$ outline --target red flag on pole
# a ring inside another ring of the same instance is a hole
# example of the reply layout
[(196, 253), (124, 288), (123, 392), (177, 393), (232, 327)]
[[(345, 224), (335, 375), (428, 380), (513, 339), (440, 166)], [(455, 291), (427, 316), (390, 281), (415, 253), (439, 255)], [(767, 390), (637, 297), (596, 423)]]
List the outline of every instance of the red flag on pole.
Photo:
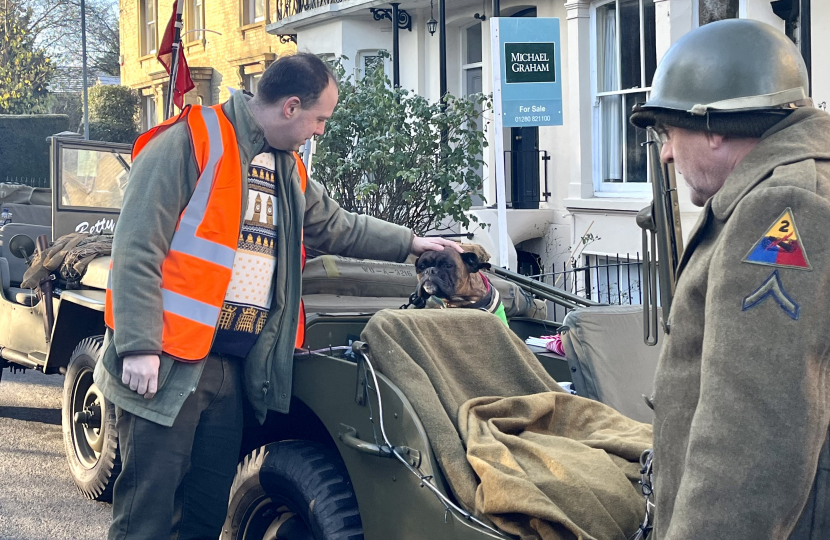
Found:
[[(174, 93), (173, 100), (175, 105), (181, 110), (184, 105), (184, 94), (195, 88), (195, 84), (193, 83), (184, 54), (183, 48), (179, 45), (179, 60), (174, 87)], [(173, 49), (173, 44), (176, 37), (175, 27), (177, 12), (177, 4), (178, 0), (173, 2), (173, 11), (172, 16), (167, 26), (158, 50), (157, 59), (165, 68), (168, 74), (170, 73), (172, 61)]]

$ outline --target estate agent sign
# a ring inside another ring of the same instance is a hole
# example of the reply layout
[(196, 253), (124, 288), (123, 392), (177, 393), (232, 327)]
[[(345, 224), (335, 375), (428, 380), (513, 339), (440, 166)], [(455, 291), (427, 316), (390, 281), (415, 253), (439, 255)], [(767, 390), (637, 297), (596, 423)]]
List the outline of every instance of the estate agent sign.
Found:
[(498, 265), (509, 268), (509, 252), (510, 240), (507, 232), (503, 127), (563, 126), (560, 39), (560, 22), (558, 18), (512, 18), (492, 17), (491, 22), (491, 47), (493, 60), (495, 131), (494, 139), (496, 156), (497, 229), (499, 240), (499, 252)]
[(550, 126), (563, 124), (560, 52), (560, 35), (559, 18), (499, 18), (493, 21), (497, 27), (498, 42), (493, 41), (494, 51), (498, 49), (500, 62), (502, 119), (504, 127)]

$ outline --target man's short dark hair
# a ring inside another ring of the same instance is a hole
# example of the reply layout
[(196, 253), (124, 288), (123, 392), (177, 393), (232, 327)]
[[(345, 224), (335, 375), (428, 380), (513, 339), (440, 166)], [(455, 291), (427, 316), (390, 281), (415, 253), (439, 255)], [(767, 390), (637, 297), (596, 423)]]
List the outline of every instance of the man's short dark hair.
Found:
[(308, 108), (314, 105), (331, 80), (336, 83), (335, 76), (328, 64), (313, 54), (307, 53), (299, 53), (294, 55), (281, 57), (267, 68), (257, 86), (257, 96), (266, 103), (273, 104), (283, 98), (295, 96), (300, 98), (302, 108)]

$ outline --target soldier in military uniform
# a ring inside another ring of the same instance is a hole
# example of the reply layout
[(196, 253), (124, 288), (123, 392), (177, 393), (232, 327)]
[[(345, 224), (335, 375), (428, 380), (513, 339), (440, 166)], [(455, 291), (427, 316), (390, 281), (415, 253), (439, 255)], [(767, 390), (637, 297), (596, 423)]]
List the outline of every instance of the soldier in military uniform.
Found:
[(811, 105), (806, 67), (795, 45), (772, 27), (751, 20), (729, 20), (706, 25), (687, 34), (669, 50), (656, 71), (649, 101), (635, 107), (631, 123), (650, 130), (662, 144), (661, 160), (674, 164), (691, 190), (692, 203), (704, 207), (680, 263), (668, 332), (656, 374), (654, 399), (656, 538), (666, 540), (714, 538), (743, 539), (830, 539), (830, 330), (830, 116)]

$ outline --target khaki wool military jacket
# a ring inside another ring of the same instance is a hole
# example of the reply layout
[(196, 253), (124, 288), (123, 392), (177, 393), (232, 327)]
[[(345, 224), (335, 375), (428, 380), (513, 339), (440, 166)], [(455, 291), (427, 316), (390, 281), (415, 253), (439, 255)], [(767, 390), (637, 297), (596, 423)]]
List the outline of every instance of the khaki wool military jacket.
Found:
[(738, 165), (719, 192), (707, 202), (681, 260), (669, 329), (656, 373), (654, 403), (656, 538), (663, 540), (709, 539), (754, 540), (794, 538), (816, 540), (830, 538), (830, 451), (827, 444), (830, 419), (830, 117), (819, 109), (807, 108), (796, 111), (764, 135), (758, 146)]
[[(186, 125), (178, 122), (153, 138), (133, 165), (114, 239), (112, 257), (115, 262), (112, 280), (115, 333), (106, 332), (104, 356), (95, 368), (94, 379), (106, 397), (115, 405), (145, 419), (167, 426), (172, 425), (184, 402), (195, 390), (205, 362), (179, 362), (165, 354), (160, 355), (158, 391), (153, 399), (146, 399), (121, 383), (122, 358), (131, 354), (161, 354), (162, 328), (161, 265), (168, 251), (180, 215), (193, 193), (199, 176)], [(244, 389), (258, 419), (264, 421), (267, 410), (288, 413), (292, 393), (293, 357), (301, 293), (301, 247), (303, 230), (305, 245), (322, 252), (354, 257), (403, 262), (409, 254), (414, 235), (409, 229), (370, 217), (346, 212), (326, 194), (322, 185), (309, 177), (305, 193), (301, 190), (296, 161), (291, 153), (271, 149), (275, 158), (277, 209), (276, 265), (270, 312), (267, 321), (254, 346), (244, 360)], [(237, 92), (221, 107), (234, 127), (240, 154), (243, 218), (248, 199), (248, 170), (252, 158), (269, 148), (260, 125), (253, 116), (243, 92)], [(194, 286), (198, 286), (200, 276), (193, 276)]]

